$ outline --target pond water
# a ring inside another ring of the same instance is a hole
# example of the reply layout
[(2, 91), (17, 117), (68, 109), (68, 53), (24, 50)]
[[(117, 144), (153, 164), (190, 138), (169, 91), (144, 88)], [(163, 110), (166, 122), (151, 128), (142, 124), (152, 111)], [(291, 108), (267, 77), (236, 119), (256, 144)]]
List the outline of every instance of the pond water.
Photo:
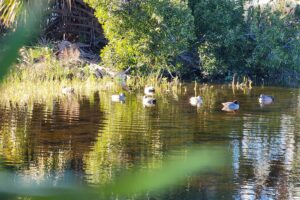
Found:
[[(210, 86), (201, 86), (197, 91), (203, 98), (203, 105), (199, 108), (189, 105), (189, 98), (194, 95), (194, 84), (184, 84), (176, 91), (168, 91), (157, 96), (157, 106), (149, 108), (142, 107), (142, 93), (127, 94), (127, 98), (124, 104), (110, 102), (110, 93), (104, 92), (96, 92), (86, 96), (76, 96), (61, 98), (47, 104), (37, 103), (23, 107), (8, 108), (0, 105), (0, 154), (3, 160), (0, 167), (8, 169), (17, 175), (38, 183), (49, 179), (54, 184), (70, 179), (89, 184), (104, 184), (114, 180), (122, 171), (136, 167), (149, 168), (165, 159), (170, 152), (179, 149), (185, 149), (191, 146), (225, 147), (230, 157), (229, 162), (223, 169), (213, 173), (199, 174), (188, 178), (177, 187), (164, 192), (142, 196), (141, 199), (272, 199), (300, 199), (300, 90), (291, 88), (265, 87), (255, 87), (250, 90), (234, 90), (230, 87), (218, 85)], [(240, 110), (234, 113), (222, 112), (221, 102), (238, 99), (240, 103)], [(262, 93), (272, 95), (276, 98), (273, 104), (261, 106), (258, 102), (258, 96)]]

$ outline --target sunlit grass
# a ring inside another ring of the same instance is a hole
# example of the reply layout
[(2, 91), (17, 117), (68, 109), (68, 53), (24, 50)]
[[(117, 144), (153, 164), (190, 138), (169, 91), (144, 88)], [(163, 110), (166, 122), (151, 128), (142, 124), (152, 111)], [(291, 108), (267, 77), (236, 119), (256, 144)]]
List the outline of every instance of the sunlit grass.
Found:
[[(63, 98), (70, 96), (80, 96), (84, 95), (88, 96), (92, 91), (111, 89), (114, 86), (105, 81), (94, 81), (89, 79), (83, 82), (78, 80), (70, 81), (35, 81), (37, 82), (25, 81), (19, 82), (18, 84), (6, 83), (0, 86), (1, 95), (0, 102), (3, 105), (8, 106), (18, 106), (16, 105), (23, 106), (31, 105), (34, 103), (43, 103), (47, 105), (51, 105), (53, 101), (59, 97)], [(66, 95), (62, 93), (62, 88), (65, 86), (74, 88), (74, 94)]]
[[(77, 79), (71, 81), (66, 79), (58, 80), (46, 80), (46, 81), (37, 79), (36, 81), (30, 80), (23, 80), (21, 81), (17, 79), (4, 82), (0, 87), (1, 98), (0, 99), (0, 104), (8, 107), (13, 106), (13, 107), (18, 105), (20, 106), (31, 105), (34, 103), (43, 103), (47, 105), (51, 104), (52, 101), (60, 97), (63, 98), (67, 96), (61, 92), (64, 86), (74, 88), (74, 92), (73, 96), (87, 96), (95, 91), (99, 91), (111, 93), (115, 93), (124, 92), (120, 84), (112, 79), (107, 77), (102, 79), (97, 79), (90, 77), (84, 81)], [(171, 82), (167, 82), (166, 80), (161, 83), (155, 85), (157, 95), (163, 95), (168, 92), (178, 93), (179, 92), (177, 83)], [(145, 85), (138, 80), (133, 83), (135, 84), (128, 83), (128, 87), (131, 88), (131, 92), (143, 92)]]
[(10, 71), (0, 87), (0, 104), (10, 107), (30, 105), (34, 103), (43, 103), (50, 106), (55, 99), (66, 97), (62, 92), (62, 87), (72, 87), (74, 90), (74, 95), (77, 96), (88, 95), (95, 91), (107, 91), (108, 93), (133, 92), (139, 92), (143, 93), (144, 86), (154, 86), (156, 90), (156, 94), (162, 96), (166, 93), (171, 92), (175, 94), (179, 91), (178, 89), (181, 84), (178, 78), (176, 78), (170, 81), (166, 78), (158, 78), (157, 74), (152, 74), (148, 76), (129, 76), (125, 82), (118, 77), (105, 76), (101, 78), (95, 76), (94, 72), (90, 67), (88, 63), (76, 62), (67, 62), (58, 60), (53, 52), (51, 43), (46, 45), (34, 47), (22, 48), (20, 52), (19, 61)]

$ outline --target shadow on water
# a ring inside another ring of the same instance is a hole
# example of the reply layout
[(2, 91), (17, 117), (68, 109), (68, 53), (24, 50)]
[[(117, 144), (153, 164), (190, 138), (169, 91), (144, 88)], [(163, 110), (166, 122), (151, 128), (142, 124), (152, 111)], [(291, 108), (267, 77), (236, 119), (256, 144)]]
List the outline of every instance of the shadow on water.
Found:
[[(59, 97), (48, 105), (36, 103), (22, 107), (14, 107), (0, 106), (0, 153), (4, 160), (1, 166), (8, 169), (13, 173), (24, 180), (40, 183), (50, 181), (52, 185), (56, 185), (67, 180), (73, 180), (84, 185), (101, 185), (105, 188), (129, 170), (137, 171), (164, 169), (166, 159), (176, 156), (184, 158), (185, 152), (192, 146), (203, 146), (208, 149), (225, 147), (224, 156), (229, 153), (228, 166), (225, 161), (223, 166), (217, 170), (188, 176), (172, 189), (158, 190), (133, 198), (138, 199), (150, 198), (155, 199), (292, 199), (300, 196), (299, 189), (299, 172), (298, 133), (300, 129), (299, 89), (275, 88), (269, 87), (252, 89), (247, 91), (239, 90), (232, 91), (230, 87), (217, 85), (213, 86), (201, 85), (197, 88), (197, 94), (203, 97), (203, 104), (199, 107), (189, 106), (189, 97), (196, 95), (192, 85), (186, 84), (181, 87), (176, 94), (167, 91), (161, 95), (157, 95), (157, 106), (150, 108), (144, 108), (142, 104), (142, 94), (128, 94), (124, 104), (111, 102), (110, 93), (96, 92), (88, 96)], [(221, 103), (236, 99), (240, 101), (240, 111), (233, 113), (223, 112)], [(276, 98), (274, 103), (262, 107), (258, 102), (258, 96), (262, 93), (272, 95)], [(212, 162), (219, 164), (212, 156)], [(163, 175), (158, 174), (156, 180)], [(176, 170), (171, 177), (175, 177)]]

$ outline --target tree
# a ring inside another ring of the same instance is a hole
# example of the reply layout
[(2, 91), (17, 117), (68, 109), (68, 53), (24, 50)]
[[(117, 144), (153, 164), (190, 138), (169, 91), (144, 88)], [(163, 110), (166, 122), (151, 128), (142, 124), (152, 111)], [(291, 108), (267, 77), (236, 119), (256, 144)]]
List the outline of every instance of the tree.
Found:
[(271, 12), (271, 9), (250, 8), (246, 22), (249, 29), (249, 34), (251, 34), (253, 39), (252, 45), (254, 48), (252, 49), (251, 56), (247, 58), (246, 66), (251, 70), (253, 74), (259, 74), (263, 77), (274, 77), (278, 73), (282, 73), (285, 71), (295, 71), (299, 72), (300, 58), (299, 54), (300, 52), (299, 28), (300, 28), (299, 24), (295, 20), (293, 15), (283, 15), (279, 12)]
[(169, 71), (175, 71), (176, 69), (171, 61), (177, 56), (188, 49), (190, 41), (194, 40), (194, 19), (190, 10), (184, 1), (176, 0), (140, 0), (120, 1), (116, 0), (112, 1), (101, 0), (97, 1), (93, 0), (86, 0), (96, 11), (96, 15), (103, 26), (105, 35), (109, 42), (107, 46), (102, 50), (101, 55), (102, 60), (105, 65), (111, 67), (116, 67), (123, 70), (129, 66), (135, 66), (139, 67), (139, 71), (144, 68), (152, 70), (157, 70), (166, 69)]
[(217, 77), (223, 76), (231, 70), (241, 65), (244, 56), (240, 54), (242, 50), (244, 39), (243, 32), (245, 28), (243, 21), (243, 1), (223, 0), (190, 0), (190, 4), (195, 20), (196, 35), (198, 39), (199, 43), (198, 49), (200, 57), (203, 74), (208, 77), (212, 76)]

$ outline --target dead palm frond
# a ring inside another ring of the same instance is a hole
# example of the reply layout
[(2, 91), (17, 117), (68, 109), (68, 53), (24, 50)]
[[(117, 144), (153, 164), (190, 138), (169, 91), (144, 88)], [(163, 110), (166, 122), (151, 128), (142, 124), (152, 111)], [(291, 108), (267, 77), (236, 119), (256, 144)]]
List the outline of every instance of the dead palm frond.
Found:
[[(30, 12), (30, 10), (29, 10), (31, 6), (30, 4), (39, 3), (41, 3), (35, 0), (0, 0), (0, 22), (6, 26), (7, 27), (13, 26), (12, 25), (16, 22), (18, 18), (21, 14), (21, 11), (27, 8), (28, 10), (23, 13)], [(65, 6), (69, 9), (71, 9), (73, 0), (61, 0)], [(54, 0), (48, 0), (47, 3), (54, 2)]]
[(25, 0), (4, 0), (0, 1), (0, 19), (4, 25), (8, 27), (12, 25), (16, 20), (20, 13), (24, 4)]
[(38, 10), (34, 12), (41, 12), (43, 17), (40, 21), (40, 28), (42, 28), (42, 36), (49, 39), (56, 40), (68, 40), (74, 42), (80, 39), (82, 42), (86, 42), (93, 46), (99, 45), (100, 47), (107, 42), (104, 37), (102, 28), (94, 14), (94, 10), (85, 3), (84, 0), (0, 0), (0, 28), (13, 29), (21, 22), (25, 22), (28, 15), (33, 12), (34, 5), (38, 4), (42, 4), (43, 10)]

